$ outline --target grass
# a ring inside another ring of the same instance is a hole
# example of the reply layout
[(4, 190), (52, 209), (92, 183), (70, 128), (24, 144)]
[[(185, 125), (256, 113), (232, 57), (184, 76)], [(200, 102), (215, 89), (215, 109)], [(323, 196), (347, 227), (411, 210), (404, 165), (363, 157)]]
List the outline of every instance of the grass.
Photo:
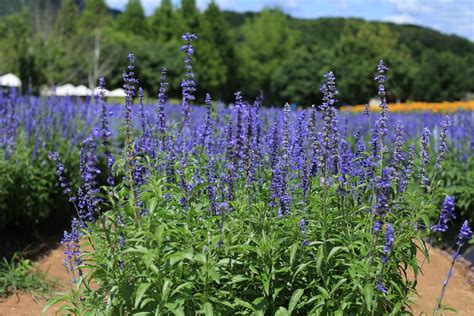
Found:
[(45, 297), (55, 287), (55, 281), (47, 279), (45, 273), (37, 269), (29, 259), (20, 258), (16, 253), (9, 261), (5, 257), (0, 262), (0, 301), (12, 295), (16, 295), (19, 299), (18, 293), (23, 292), (32, 294), (33, 298), (36, 300), (41, 297)]

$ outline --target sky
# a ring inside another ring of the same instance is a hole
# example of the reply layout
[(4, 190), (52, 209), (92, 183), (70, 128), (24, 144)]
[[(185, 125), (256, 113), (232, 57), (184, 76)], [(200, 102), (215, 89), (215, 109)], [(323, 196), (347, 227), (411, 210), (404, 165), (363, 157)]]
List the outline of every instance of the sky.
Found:
[[(250, 11), (258, 11), (265, 7), (279, 7), (285, 12), (295, 17), (306, 18), (331, 17), (356, 17), (368, 20), (387, 21), (402, 24), (415, 24), (425, 26), (449, 34), (454, 34), (462, 36), (474, 41), (474, 0), (263, 0), (259, 1), (251, 0), (215, 0), (221, 9), (241, 12)], [(147, 15), (151, 15), (156, 8), (160, 4), (160, 0), (141, 0)], [(105, 0), (110, 7), (121, 10), (125, 7), (128, 0)], [(198, 7), (202, 10), (206, 8), (210, 0), (197, 0)], [(175, 5), (179, 6), (180, 0), (172, 0)]]

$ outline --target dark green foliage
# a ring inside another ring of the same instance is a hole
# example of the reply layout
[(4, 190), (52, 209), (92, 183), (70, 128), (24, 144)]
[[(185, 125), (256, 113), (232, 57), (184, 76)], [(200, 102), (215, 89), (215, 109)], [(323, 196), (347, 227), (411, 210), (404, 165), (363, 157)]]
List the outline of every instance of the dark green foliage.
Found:
[[(272, 89), (278, 92), (278, 97), (289, 102), (295, 102), (299, 104), (306, 105), (310, 104), (311, 102), (320, 98), (319, 91), (315, 85), (315, 78), (320, 77), (329, 70), (329, 62), (331, 57), (326, 49), (315, 46), (308, 47), (302, 46), (295, 49), (288, 59), (284, 60), (272, 75)], [(316, 73), (315, 69), (319, 69)]]
[(129, 0), (126, 7), (124, 12), (116, 18), (116, 26), (117, 30), (128, 33), (144, 36), (148, 36), (148, 25), (145, 18), (144, 10), (141, 4), (140, 0)]
[(241, 29), (242, 40), (237, 47), (237, 57), (239, 62), (238, 73), (242, 83), (246, 77), (246, 86), (240, 88), (245, 91), (249, 98), (258, 96), (262, 90), (265, 97), (272, 101), (276, 101), (275, 92), (271, 88), (271, 77), (281, 63), (292, 54), (296, 44), (297, 33), (289, 27), (288, 19), (281, 11), (265, 9), (256, 19), (246, 21)]
[[(37, 240), (39, 236), (49, 236), (60, 233), (65, 228), (66, 224), (73, 214), (72, 206), (68, 205), (67, 198), (57, 184), (57, 176), (55, 170), (55, 165), (48, 157), (50, 150), (49, 148), (40, 149), (36, 154), (33, 153), (34, 145), (19, 141), (14, 156), (6, 160), (0, 159), (0, 183), (0, 241), (0, 256), (10, 256), (12, 251), (20, 249)], [(69, 173), (75, 170), (70, 166), (78, 164), (79, 154), (77, 150), (71, 152), (66, 143), (61, 143), (60, 149), (64, 156), (68, 176), (73, 180), (77, 173)], [(3, 158), (4, 154), (0, 149), (0, 154)]]
[(171, 0), (162, 0), (160, 5), (155, 11), (153, 15), (149, 18), (150, 24), (151, 38), (155, 38), (160, 40), (160, 42), (167, 42), (172, 39), (174, 34), (173, 29), (174, 24), (173, 17), (173, 9), (172, 5)]
[(471, 222), (474, 222), (474, 164), (472, 160), (467, 157), (461, 157), (456, 153), (451, 155), (451, 159), (447, 159), (443, 166), (443, 168), (439, 173), (439, 177), (442, 181), (447, 193), (455, 197), (456, 204), (456, 208), (460, 215), (460, 219), (467, 219)]

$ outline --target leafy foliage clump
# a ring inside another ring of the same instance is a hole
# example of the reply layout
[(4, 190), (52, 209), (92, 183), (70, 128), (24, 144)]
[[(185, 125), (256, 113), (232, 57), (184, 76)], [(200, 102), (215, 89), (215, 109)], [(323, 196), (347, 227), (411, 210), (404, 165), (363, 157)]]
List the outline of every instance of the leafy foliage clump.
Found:
[(15, 255), (9, 260), (3, 257), (0, 263), (0, 301), (11, 295), (18, 295), (18, 291), (30, 293), (35, 297), (45, 296), (53, 290), (54, 282), (46, 279), (44, 273), (36, 269), (31, 261), (27, 259), (22, 259)]

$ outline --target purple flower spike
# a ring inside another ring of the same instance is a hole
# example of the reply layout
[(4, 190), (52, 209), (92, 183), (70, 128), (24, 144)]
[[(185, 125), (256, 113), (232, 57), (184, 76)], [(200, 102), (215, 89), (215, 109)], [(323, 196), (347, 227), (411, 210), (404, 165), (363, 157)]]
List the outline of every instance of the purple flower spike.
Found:
[(394, 240), (395, 242), (394, 235), (394, 230), (391, 224), (389, 223), (387, 223), (386, 228), (385, 243), (383, 251), (384, 253), (382, 260), (384, 263), (388, 262), (388, 258), (393, 248)]
[(467, 220), (465, 220), (460, 230), (456, 244), (460, 247), (461, 247), (467, 242), (471, 240), (473, 232), (472, 231)]
[(446, 196), (446, 197), (443, 204), (440, 215), (437, 225), (433, 225), (431, 228), (433, 231), (442, 232), (446, 231), (448, 228), (447, 223), (451, 220), (456, 218), (456, 215), (454, 211), (455, 209), (455, 202), (454, 197), (450, 196)]

